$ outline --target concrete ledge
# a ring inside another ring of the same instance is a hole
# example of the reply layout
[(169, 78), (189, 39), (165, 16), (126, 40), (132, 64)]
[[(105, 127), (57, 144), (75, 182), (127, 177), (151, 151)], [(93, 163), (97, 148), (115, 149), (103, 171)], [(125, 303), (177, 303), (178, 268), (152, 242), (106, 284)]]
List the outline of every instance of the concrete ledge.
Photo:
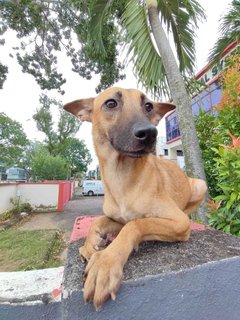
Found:
[(116, 301), (109, 301), (105, 304), (100, 312), (96, 312), (92, 304), (85, 304), (82, 297), (82, 274), (84, 267), (78, 256), (78, 249), (84, 241), (78, 240), (69, 245), (67, 263), (65, 267), (62, 301), (63, 307), (63, 319), (68, 320), (83, 319), (118, 320), (134, 319), (143, 320), (147, 319), (152, 320), (160, 319), (167, 320), (203, 320), (207, 319), (216, 320), (239, 320), (240, 308), (240, 239), (217, 231), (208, 229), (204, 231), (193, 231), (190, 240), (185, 243), (174, 243), (146, 242), (141, 245), (138, 252), (133, 253), (125, 267), (122, 285), (118, 293)]

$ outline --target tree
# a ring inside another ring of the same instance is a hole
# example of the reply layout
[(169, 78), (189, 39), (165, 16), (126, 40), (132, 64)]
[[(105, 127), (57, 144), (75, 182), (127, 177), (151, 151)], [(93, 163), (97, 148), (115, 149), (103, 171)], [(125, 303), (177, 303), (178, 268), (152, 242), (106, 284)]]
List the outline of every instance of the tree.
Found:
[[(50, 99), (47, 95), (41, 95), (40, 100), (40, 107), (33, 116), (34, 121), (35, 120), (38, 130), (44, 133), (46, 136), (45, 142), (50, 155), (59, 155), (65, 148), (65, 144), (68, 139), (69, 138), (76, 134), (79, 129), (80, 125), (77, 119), (76, 119), (69, 114), (64, 111), (63, 107), (61, 102), (54, 99)], [(58, 108), (59, 118), (56, 128), (54, 126), (54, 122), (52, 116), (51, 110), (51, 106)]]
[[(17, 36), (20, 40), (19, 45), (13, 48), (15, 53), (11, 53), (12, 57), (16, 57), (24, 72), (33, 75), (35, 79), (42, 89), (56, 89), (63, 94), (62, 86), (66, 81), (58, 68), (59, 52), (63, 51), (70, 59), (73, 67), (73, 71), (79, 74), (80, 76), (90, 80), (93, 74), (100, 74), (100, 83), (97, 88), (98, 91), (111, 85), (116, 81), (124, 78), (123, 70), (124, 66), (118, 59), (119, 51), (117, 45), (122, 41), (120, 33), (116, 33), (117, 28), (115, 23), (116, 17), (121, 9), (126, 0), (120, 0), (114, 4), (114, 10), (116, 13), (103, 22), (103, 44), (105, 48), (106, 56), (100, 55), (93, 49), (91, 42), (88, 41), (88, 32), (90, 16), (89, 14), (90, 8), (89, 2), (84, 0), (61, 0), (57, 1), (41, 0), (11, 0), (7, 1), (0, 1), (0, 36), (10, 29), (15, 31)], [(0, 89), (5, 81), (8, 70), (6, 66), (0, 63)], [(4, 40), (2, 37), (0, 44), (4, 45)]]
[(41, 142), (37, 141), (29, 141), (29, 143), (24, 150), (20, 159), (19, 162), (20, 167), (24, 168), (28, 173), (29, 178), (32, 174), (31, 172), (32, 170), (32, 163), (33, 159), (36, 155), (37, 154), (43, 152), (44, 154), (47, 152), (48, 152), (45, 144)]
[(20, 123), (11, 119), (4, 113), (0, 113), (0, 162), (2, 162), (9, 166), (16, 164), (18, 164), (26, 147), (29, 143), (27, 138)]
[[(204, 17), (203, 10), (196, 0), (176, 0), (164, 1), (148, 0), (144, 1), (134, 0), (129, 1), (125, 0), (112, 1), (108, 0), (92, 0), (87, 2), (82, 0), (43, 1), (19, 0), (19, 6), (13, 0), (3, 5), (2, 15), (5, 26), (17, 31), (18, 37), (30, 36), (35, 47), (33, 54), (18, 58), (19, 64), (23, 63), (24, 71), (32, 73), (37, 79), (40, 72), (40, 80), (48, 78), (53, 72), (57, 62), (57, 58), (53, 53), (62, 49), (64, 40), (70, 41), (64, 46), (74, 65), (74, 70), (89, 79), (92, 73), (100, 73), (102, 85), (97, 91), (110, 85), (121, 77), (121, 66), (117, 61), (118, 54), (121, 44), (127, 44), (129, 50), (127, 56), (133, 61), (139, 81), (156, 95), (169, 94), (177, 106), (177, 114), (181, 132), (184, 152), (188, 174), (205, 179), (200, 150), (193, 119), (191, 115), (191, 101), (186, 91), (183, 78), (192, 74), (194, 63), (194, 33), (198, 20)], [(159, 19), (160, 12), (162, 21), (168, 33), (172, 32), (178, 58), (179, 66), (176, 61)], [(74, 50), (71, 36), (74, 31), (77, 35), (82, 47), (80, 51)], [(26, 45), (22, 44), (22, 48), (26, 49)], [(46, 73), (44, 78), (42, 70)], [(51, 11), (56, 11), (52, 16)], [(55, 87), (61, 88), (61, 80), (60, 85)], [(153, 42), (152, 33), (155, 40)], [(47, 88), (51, 88), (50, 84)]]
[(87, 170), (88, 165), (91, 163), (92, 159), (90, 154), (84, 142), (75, 138), (70, 138), (66, 141), (64, 150), (61, 153), (61, 155), (65, 160), (68, 164), (70, 169), (70, 177), (75, 174), (78, 173), (85, 173)]
[[(205, 174), (201, 157), (201, 153), (197, 137), (191, 106), (191, 99), (187, 92), (183, 77), (191, 73), (193, 69), (194, 53), (194, 28), (196, 28), (198, 19), (205, 17), (202, 8), (195, 0), (187, 1), (178, 1), (172, 0), (167, 2), (152, 0), (147, 0), (143, 2), (136, 0), (132, 0), (127, 3), (121, 18), (122, 23), (126, 30), (129, 43), (129, 53), (133, 52), (132, 56), (139, 79), (144, 84), (146, 88), (156, 93), (169, 93), (177, 107), (177, 116), (181, 133), (187, 173), (191, 176), (198, 177), (206, 180)], [(110, 8), (111, 2), (106, 0), (104, 1), (93, 1), (92, 10), (92, 17), (90, 34), (98, 49), (102, 49), (100, 21), (106, 21)], [(178, 66), (162, 24), (163, 22), (168, 33), (172, 32), (179, 62)], [(200, 212), (198, 217), (206, 221), (204, 213)], [(155, 44), (150, 33), (152, 32)], [(160, 22), (159, 13), (162, 17)]]
[[(33, 118), (36, 122), (38, 130), (42, 132), (46, 135), (45, 146), (48, 151), (49, 155), (54, 156), (59, 156), (65, 160), (68, 165), (68, 168), (70, 176), (78, 172), (86, 172), (88, 166), (92, 160), (89, 151), (86, 146), (84, 142), (73, 137), (79, 129), (80, 125), (77, 119), (73, 117), (68, 113), (63, 110), (62, 103), (53, 99), (51, 99), (45, 95), (41, 95), (40, 100), (41, 106), (33, 116)], [(52, 106), (57, 108), (59, 116), (57, 125), (54, 123), (51, 111)]]
[(240, 1), (238, 0), (233, 0), (229, 6), (229, 8), (225, 15), (220, 19), (220, 25), (219, 30), (220, 36), (214, 45), (210, 52), (209, 59), (210, 63), (215, 63), (219, 60), (220, 60), (222, 52), (233, 42), (237, 41), (238, 43), (240, 40)]
[(68, 170), (68, 166), (65, 160), (63, 159), (59, 156), (52, 156), (48, 154), (47, 150), (42, 149), (33, 157), (31, 166), (32, 168), (32, 174), (33, 178), (35, 181), (44, 180), (63, 180), (67, 179)]

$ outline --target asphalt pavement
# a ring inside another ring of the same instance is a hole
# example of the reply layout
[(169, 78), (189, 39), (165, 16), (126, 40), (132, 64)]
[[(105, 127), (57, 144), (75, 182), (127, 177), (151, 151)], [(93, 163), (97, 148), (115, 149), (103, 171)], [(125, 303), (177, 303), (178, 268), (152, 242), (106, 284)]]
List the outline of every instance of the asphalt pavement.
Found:
[(63, 212), (53, 212), (39, 213), (33, 214), (26, 219), (22, 221), (18, 229), (23, 230), (51, 229), (59, 229), (65, 233), (65, 240), (69, 241), (70, 237), (73, 227), (75, 219), (80, 216), (85, 216), (100, 215), (102, 214), (103, 196), (84, 197), (82, 196), (69, 201), (65, 207)]

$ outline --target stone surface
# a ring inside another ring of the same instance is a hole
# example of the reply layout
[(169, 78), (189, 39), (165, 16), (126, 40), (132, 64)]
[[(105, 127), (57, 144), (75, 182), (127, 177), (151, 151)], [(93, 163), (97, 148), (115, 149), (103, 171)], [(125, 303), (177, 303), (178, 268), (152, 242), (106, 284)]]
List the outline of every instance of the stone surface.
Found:
[(154, 320), (158, 319), (169, 320), (229, 320), (239, 320), (240, 308), (240, 239), (211, 229), (201, 231), (192, 231), (189, 242), (181, 243), (146, 242), (140, 245), (138, 252), (133, 252), (124, 269), (123, 281), (115, 302), (110, 300), (105, 304), (100, 312), (96, 312), (91, 303), (85, 304), (83, 300), (82, 285), (82, 275), (85, 266), (81, 263), (78, 253), (78, 249), (83, 243), (85, 239), (81, 239), (69, 245), (67, 262), (65, 266), (63, 292), (62, 299), (64, 320), (87, 319), (109, 320), (142, 319)]
[[(124, 268), (123, 280), (132, 280), (149, 275), (156, 275), (160, 273), (175, 271), (179, 271), (209, 262), (216, 261), (236, 256), (240, 256), (240, 238), (228, 235), (222, 232), (217, 231), (213, 229), (208, 229), (204, 231), (192, 231), (189, 241), (185, 242), (171, 243), (154, 241), (141, 243), (138, 252), (133, 252), (130, 257)], [(82, 274), (85, 267), (83, 263), (81, 263), (78, 252), (79, 247), (83, 245), (85, 239), (81, 239), (69, 245), (67, 262), (65, 266), (65, 274), (64, 272), (65, 282), (69, 286), (69, 290), (82, 289)]]

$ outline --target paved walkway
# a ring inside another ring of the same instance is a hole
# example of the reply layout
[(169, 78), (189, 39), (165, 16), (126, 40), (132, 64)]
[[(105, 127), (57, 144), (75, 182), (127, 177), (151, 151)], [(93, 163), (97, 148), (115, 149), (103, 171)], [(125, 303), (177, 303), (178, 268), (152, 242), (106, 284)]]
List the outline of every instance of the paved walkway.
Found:
[(65, 234), (65, 240), (69, 241), (70, 237), (73, 227), (75, 219), (79, 216), (94, 215), (98, 215), (102, 213), (103, 197), (81, 197), (80, 199), (74, 200), (69, 201), (65, 207), (64, 212), (60, 212), (40, 213), (34, 214), (24, 221), (23, 221), (19, 227), (20, 230), (26, 230), (49, 229), (58, 229), (62, 230)]

